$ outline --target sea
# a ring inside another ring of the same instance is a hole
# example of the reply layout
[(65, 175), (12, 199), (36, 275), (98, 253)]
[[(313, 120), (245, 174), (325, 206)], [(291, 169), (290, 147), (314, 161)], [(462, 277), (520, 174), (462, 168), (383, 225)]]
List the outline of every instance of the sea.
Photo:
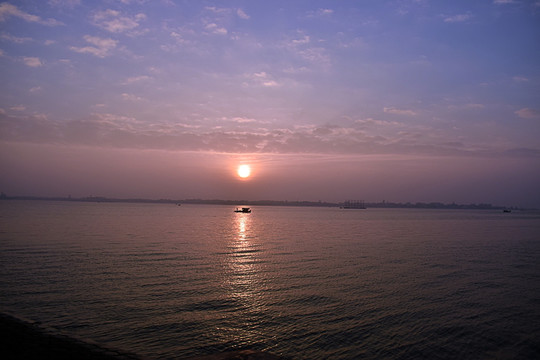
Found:
[(0, 201), (0, 311), (36, 321), (70, 335), (154, 359), (179, 359), (241, 349), (265, 351), (295, 359), (540, 359), (540, 212), (528, 211), (421, 209), (377, 209), (353, 210), (319, 207), (252, 206), (252, 213), (233, 213), (234, 206), (4, 200)]

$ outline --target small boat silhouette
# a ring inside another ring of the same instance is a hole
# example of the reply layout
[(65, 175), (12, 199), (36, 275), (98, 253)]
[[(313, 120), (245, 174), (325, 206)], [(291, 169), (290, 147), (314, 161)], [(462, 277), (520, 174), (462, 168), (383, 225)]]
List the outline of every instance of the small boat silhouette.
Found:
[(233, 211), (235, 212), (240, 213), (251, 213), (251, 209), (248, 207), (244, 207), (240, 208), (237, 208)]

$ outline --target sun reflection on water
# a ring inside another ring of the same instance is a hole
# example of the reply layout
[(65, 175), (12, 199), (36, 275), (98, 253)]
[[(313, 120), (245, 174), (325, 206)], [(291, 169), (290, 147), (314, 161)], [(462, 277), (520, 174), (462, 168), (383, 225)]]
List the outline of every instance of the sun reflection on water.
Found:
[(246, 240), (246, 227), (247, 217), (245, 216), (240, 216), (238, 219), (238, 237), (240, 241), (242, 241)]
[(249, 214), (235, 214), (231, 222), (232, 232), (228, 246), (227, 257), (225, 263), (223, 286), (228, 298), (234, 302), (237, 314), (232, 322), (219, 329), (220, 337), (224, 337), (227, 341), (240, 342), (246, 345), (260, 343), (264, 338), (264, 334), (260, 330), (261, 324), (266, 317), (267, 307), (264, 300), (265, 286), (263, 260), (263, 250), (254, 224), (253, 215)]
[(259, 268), (258, 264), (260, 260), (258, 257), (260, 250), (259, 245), (250, 228), (251, 222), (251, 215), (245, 214), (239, 214), (235, 220), (236, 234), (229, 246), (230, 250), (228, 259), (229, 269), (230, 270), (228, 282), (231, 286), (230, 289), (236, 298), (248, 298), (253, 297), (259, 277)]

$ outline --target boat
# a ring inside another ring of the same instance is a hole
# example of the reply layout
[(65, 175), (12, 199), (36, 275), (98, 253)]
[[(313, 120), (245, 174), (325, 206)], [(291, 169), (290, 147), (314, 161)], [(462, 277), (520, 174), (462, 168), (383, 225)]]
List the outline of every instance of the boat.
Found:
[(512, 211), (509, 209), (504, 209), (503, 212), (505, 213), (509, 213)]
[(248, 207), (244, 207), (240, 208), (236, 208), (234, 211), (234, 212), (239, 213), (251, 213), (251, 209)]

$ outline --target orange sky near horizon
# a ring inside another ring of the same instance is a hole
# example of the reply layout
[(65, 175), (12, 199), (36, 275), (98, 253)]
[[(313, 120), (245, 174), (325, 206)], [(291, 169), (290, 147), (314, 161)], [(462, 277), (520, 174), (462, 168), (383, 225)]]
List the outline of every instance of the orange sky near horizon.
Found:
[[(501, 160), (494, 158), (431, 157), (412, 155), (370, 155), (359, 157), (331, 155), (221, 154), (216, 153), (74, 147), (47, 145), (24, 145), (13, 143), (2, 145), (2, 163), (4, 184), (8, 173), (11, 185), (3, 187), (2, 191), (9, 195), (64, 196), (82, 197), (89, 196), (102, 196), (118, 198), (218, 199), (275, 200), (299, 200), (341, 202), (350, 199), (362, 199), (373, 202), (385, 201), (404, 202), (489, 203), (496, 205), (533, 207), (539, 203), (538, 194), (530, 193), (520, 197), (518, 188), (535, 186), (532, 182), (540, 179), (540, 169), (532, 167), (527, 160), (509, 160), (501, 172)], [(249, 163), (253, 171), (248, 180), (240, 178), (237, 172), (239, 165)], [(515, 177), (517, 173), (529, 172), (526, 177)]]

